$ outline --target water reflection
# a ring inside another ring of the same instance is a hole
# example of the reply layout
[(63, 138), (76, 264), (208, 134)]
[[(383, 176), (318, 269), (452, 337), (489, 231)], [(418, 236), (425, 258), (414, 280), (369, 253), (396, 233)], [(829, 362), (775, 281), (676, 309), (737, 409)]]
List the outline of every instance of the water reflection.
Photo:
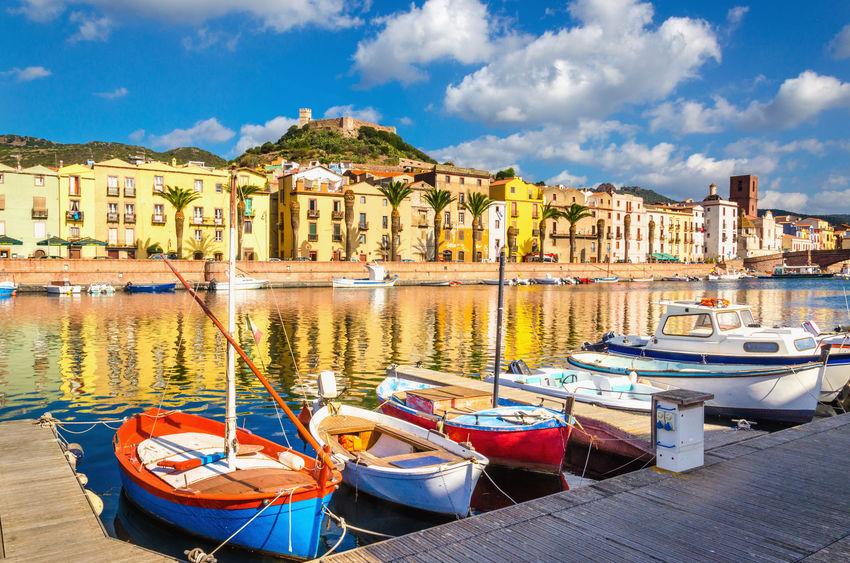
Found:
[[(48, 410), (62, 420), (118, 419), (156, 404), (216, 416), (223, 412), (224, 340), (185, 292), (175, 294), (94, 296), (59, 298), (23, 294), (0, 302), (0, 420), (39, 416)], [(296, 376), (330, 369), (342, 372), (351, 388), (346, 401), (370, 408), (378, 406), (374, 391), (389, 363), (422, 363), (427, 367), (476, 376), (492, 369), (495, 344), (497, 287), (485, 286), (401, 287), (367, 292), (324, 289), (284, 289), (238, 293), (236, 337), (284, 395), (297, 407), (303, 393)], [(630, 284), (590, 286), (524, 286), (505, 289), (504, 360), (523, 358), (531, 366), (565, 366), (568, 352), (608, 331), (652, 333), (661, 315), (660, 300), (719, 297), (752, 305), (756, 317), (765, 325), (789, 324), (812, 318), (825, 329), (850, 322), (843, 280), (743, 280), (722, 282)], [(88, 453), (80, 469), (89, 475), (91, 488), (105, 499), (104, 521), (110, 530), (118, 509), (119, 483), (110, 447), (113, 430), (100, 425), (92, 432), (74, 437)], [(291, 425), (278, 423), (273, 406), (247, 369), (239, 367), (238, 379), (239, 423), (281, 442), (295, 436)], [(223, 295), (213, 294), (207, 299), (212, 310), (223, 320), (227, 306)], [(245, 324), (248, 315), (265, 336), (257, 346)]]

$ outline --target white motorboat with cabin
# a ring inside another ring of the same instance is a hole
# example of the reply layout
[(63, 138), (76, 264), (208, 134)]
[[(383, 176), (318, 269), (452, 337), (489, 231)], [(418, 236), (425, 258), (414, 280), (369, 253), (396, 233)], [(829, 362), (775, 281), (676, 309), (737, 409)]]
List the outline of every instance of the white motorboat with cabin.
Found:
[[(233, 280), (232, 285), (234, 290), (248, 290), (259, 289), (268, 286), (268, 280), (258, 279), (242, 274), (236, 274)], [(229, 281), (218, 282), (213, 279), (214, 285), (211, 289), (218, 291), (227, 291), (232, 283)]]
[(398, 278), (398, 274), (389, 279), (384, 267), (376, 264), (365, 264), (369, 274), (369, 278), (356, 278), (336, 277), (332, 278), (332, 284), (333, 288), (375, 288), (392, 287)]
[(82, 288), (78, 285), (72, 285), (69, 280), (57, 280), (59, 281), (54, 281), (44, 287), (48, 294), (61, 295), (80, 294)]
[(630, 335), (611, 335), (604, 340), (608, 351), (612, 353), (681, 362), (695, 362), (712, 365), (733, 364), (744, 364), (752, 366), (790, 366), (827, 360), (819, 396), (821, 401), (833, 401), (850, 378), (850, 351), (832, 351), (819, 343), (814, 332), (802, 327), (764, 327), (756, 323), (749, 306), (742, 304), (730, 304), (726, 299), (707, 299), (696, 301), (662, 301), (658, 303), (666, 308), (654, 336)]
[(791, 266), (784, 263), (775, 267), (773, 272), (772, 277), (777, 278), (831, 278), (835, 274), (822, 272), (818, 266), (814, 265)]

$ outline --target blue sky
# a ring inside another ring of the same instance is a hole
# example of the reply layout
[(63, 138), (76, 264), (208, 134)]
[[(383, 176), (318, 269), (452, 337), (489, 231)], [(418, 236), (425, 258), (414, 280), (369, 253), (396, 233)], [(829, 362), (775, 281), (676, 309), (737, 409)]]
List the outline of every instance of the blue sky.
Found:
[(299, 107), (311, 107), (314, 117), (346, 114), (395, 126), (404, 139), (442, 161), (492, 170), (513, 166), (527, 180), (589, 187), (608, 180), (618, 185), (641, 185), (678, 199), (702, 199), (713, 181), (727, 194), (729, 175), (751, 173), (760, 176), (760, 205), (810, 212), (850, 213), (850, 3), (822, 1), (697, 2), (693, 1), (579, 0), (568, 2), (449, 0), (382, 1), (303, 0), (5, 0), (0, 28), (0, 132), (34, 136), (61, 142), (111, 141), (137, 143), (160, 150), (181, 146), (198, 146), (230, 158), (245, 148), (278, 138), (297, 119)]

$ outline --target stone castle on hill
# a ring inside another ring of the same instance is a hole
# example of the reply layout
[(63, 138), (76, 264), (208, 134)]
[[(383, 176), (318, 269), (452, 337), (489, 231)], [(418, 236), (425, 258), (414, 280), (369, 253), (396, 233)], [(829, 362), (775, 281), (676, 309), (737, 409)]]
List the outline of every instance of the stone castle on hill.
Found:
[(301, 108), (299, 111), (299, 129), (308, 123), (311, 129), (323, 129), (335, 131), (344, 137), (353, 138), (357, 138), (359, 129), (364, 126), (371, 127), (380, 131), (384, 131), (395, 134), (397, 128), (389, 126), (384, 126), (346, 116), (335, 118), (312, 120), (312, 110), (309, 108)]

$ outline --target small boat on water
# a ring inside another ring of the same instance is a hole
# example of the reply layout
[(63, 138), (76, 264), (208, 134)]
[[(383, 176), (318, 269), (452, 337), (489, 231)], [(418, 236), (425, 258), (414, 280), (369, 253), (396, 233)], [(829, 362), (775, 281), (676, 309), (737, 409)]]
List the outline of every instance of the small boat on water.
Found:
[(681, 276), (677, 274), (673, 276), (662, 277), (662, 281), (691, 281), (691, 278), (687, 276)]
[(835, 274), (822, 272), (818, 266), (814, 265), (791, 266), (784, 263), (775, 267), (773, 272), (772, 277), (777, 278), (833, 278)]
[[(268, 280), (258, 279), (241, 274), (237, 274), (233, 282), (233, 290), (250, 290), (259, 289), (268, 286)], [(213, 291), (227, 291), (231, 283), (227, 281), (219, 282), (214, 279), (210, 281), (209, 289)]]
[(88, 289), (88, 293), (95, 295), (110, 295), (114, 294), (115, 290), (113, 286), (109, 284), (91, 284)]
[(651, 277), (634, 278), (632, 278), (628, 281), (633, 282), (650, 282), (654, 281), (654, 278), (650, 276)]
[(128, 282), (125, 286), (125, 291), (129, 293), (153, 293), (174, 292), (176, 283), (150, 284), (133, 284), (132, 282)]
[[(636, 376), (624, 375), (609, 376), (584, 370), (551, 368), (543, 368), (530, 370), (521, 359), (509, 363), (508, 372), (500, 374), (500, 384), (558, 398), (573, 397), (579, 401), (616, 409), (649, 412), (651, 408), (651, 397), (653, 393), (664, 391), (669, 387), (657, 387), (637, 380)], [(488, 375), (483, 380), (493, 383), (494, 375)]]
[(418, 284), (422, 286), (437, 287), (441, 287), (454, 286), (461, 285), (461, 282), (457, 281), (441, 280), (427, 280), (423, 281)]
[(827, 350), (818, 339), (819, 332), (810, 321), (803, 324), (811, 327), (764, 327), (756, 323), (749, 305), (733, 304), (724, 299), (706, 298), (701, 300), (660, 301), (665, 310), (653, 336), (608, 334), (600, 344), (610, 352), (622, 355), (637, 356), (680, 362), (694, 362), (711, 365), (740, 364), (755, 366), (787, 367), (827, 360), (819, 395), (820, 401), (833, 401), (850, 378), (850, 350)]
[(566, 448), (571, 434), (573, 421), (567, 421), (564, 414), (550, 409), (517, 403), (501, 398), (497, 407), (492, 407), (492, 393), (460, 386), (434, 386), (389, 376), (376, 389), (384, 413), (425, 428), (445, 433), (452, 440), (471, 444), (475, 450), (490, 459), (490, 464), (531, 471), (559, 474), (563, 467)]
[(366, 267), (369, 273), (369, 278), (348, 278), (344, 277), (340, 278), (336, 277), (332, 278), (332, 284), (333, 288), (377, 288), (392, 287), (398, 279), (398, 274), (388, 279), (384, 267), (376, 264), (367, 264)]
[(61, 295), (80, 294), (82, 288), (78, 285), (72, 285), (69, 280), (57, 280), (59, 281), (54, 281), (44, 287), (48, 294), (57, 295)]
[(547, 273), (545, 277), (538, 277), (532, 278), (535, 284), (546, 285), (561, 285), (562, 283), (561, 279), (557, 277), (553, 277)]
[[(482, 279), (481, 281), (486, 285), (492, 285), (499, 286), (499, 279)], [(505, 279), (503, 285), (506, 286), (511, 286), (515, 285), (514, 280), (509, 279)]]
[(615, 283), (619, 282), (619, 277), (617, 276), (610, 276), (606, 277), (597, 277), (592, 279), (596, 283)]
[(0, 297), (6, 297), (10, 296), (15, 295), (18, 285), (12, 281), (0, 281)]
[(577, 368), (607, 375), (626, 375), (631, 373), (652, 383), (705, 392), (714, 394), (714, 398), (705, 404), (706, 413), (713, 414), (797, 423), (811, 421), (817, 404), (824, 364), (820, 362), (807, 363), (790, 366), (771, 367), (736, 364), (704, 364), (688, 362), (677, 362), (596, 352), (578, 352), (569, 356), (568, 362)]
[(471, 497), (477, 482), (488, 462), (486, 457), (449, 439), (437, 432), (384, 414), (347, 405), (331, 403), (317, 410), (309, 424), (310, 432), (321, 446), (330, 445), (332, 456), (343, 468), (342, 475), (345, 482), (361, 491), (382, 499), (421, 510), (462, 518), (469, 514)]

